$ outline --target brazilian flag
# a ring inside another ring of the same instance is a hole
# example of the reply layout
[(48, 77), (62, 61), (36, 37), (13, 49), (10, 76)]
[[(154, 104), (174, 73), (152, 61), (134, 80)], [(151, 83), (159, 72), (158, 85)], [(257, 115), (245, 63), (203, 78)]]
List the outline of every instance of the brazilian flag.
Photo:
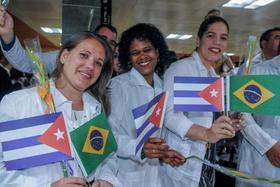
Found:
[(244, 76), (230, 76), (230, 85), (229, 89), (230, 93), (230, 100), (229, 98), (230, 106), (230, 111), (241, 112), (245, 112), (261, 114), (270, 115), (280, 115), (280, 76), (274, 75), (248, 75)]
[(90, 175), (98, 166), (101, 163), (113, 152), (117, 150), (117, 144), (109, 124), (106, 118), (104, 113), (101, 114), (87, 122), (78, 128), (70, 132), (70, 135), (76, 158), (81, 169), (86, 177)]

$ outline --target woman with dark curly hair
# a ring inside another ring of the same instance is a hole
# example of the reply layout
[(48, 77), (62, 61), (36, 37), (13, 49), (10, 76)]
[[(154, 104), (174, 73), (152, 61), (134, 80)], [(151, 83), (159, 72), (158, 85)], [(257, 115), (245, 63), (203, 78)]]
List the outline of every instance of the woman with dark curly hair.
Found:
[(121, 40), (119, 46), (119, 59), (121, 64), (121, 68), (125, 71), (131, 70), (132, 66), (131, 62), (130, 45), (132, 40), (136, 38), (137, 39), (141, 41), (142, 40), (146, 40), (146, 39), (150, 40), (151, 44), (153, 44), (155, 49), (157, 49), (158, 53), (157, 61), (155, 69), (155, 73), (156, 72), (161, 75), (163, 74), (162, 69), (170, 64), (166, 59), (168, 59), (170, 55), (169, 54), (169, 50), (164, 38), (160, 32), (157, 28), (150, 24), (137, 24), (136, 26), (131, 28), (128, 32), (123, 32)]
[(168, 48), (160, 31), (154, 26), (150, 24), (140, 23), (126, 30), (122, 35), (119, 46), (119, 58), (123, 70), (129, 71), (112, 79), (109, 86), (111, 96), (112, 110), (109, 120), (111, 125), (114, 130), (117, 137), (118, 147), (117, 155), (118, 155), (118, 177), (124, 186), (151, 186), (155, 187), (160, 186), (158, 170), (159, 163), (158, 158), (172, 165), (178, 165), (183, 163), (183, 157), (178, 153), (169, 149), (163, 140), (159, 138), (151, 138), (144, 144), (141, 155), (135, 155), (137, 141), (136, 129), (132, 112), (133, 109), (147, 103), (163, 91), (162, 81), (155, 72), (155, 69), (163, 63), (168, 54)]

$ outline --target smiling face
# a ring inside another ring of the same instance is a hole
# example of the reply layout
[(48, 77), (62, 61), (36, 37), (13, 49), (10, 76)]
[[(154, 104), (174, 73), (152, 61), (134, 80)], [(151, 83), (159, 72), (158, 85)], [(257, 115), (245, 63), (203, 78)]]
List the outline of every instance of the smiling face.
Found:
[(132, 63), (132, 66), (144, 77), (147, 82), (151, 85), (153, 81), (153, 75), (158, 59), (159, 53), (158, 55), (158, 50), (156, 50), (150, 41), (146, 40), (141, 41), (143, 40), (133, 39), (130, 45), (130, 59)]
[(227, 46), (228, 40), (228, 30), (226, 25), (222, 22), (215, 22), (208, 27), (207, 31), (203, 33), (202, 37), (197, 39), (197, 42), (198, 52), (200, 56), (202, 61), (205, 65), (210, 66), (221, 59), (222, 55), (225, 50)]
[(64, 64), (62, 72), (58, 79), (61, 86), (80, 92), (83, 92), (93, 84), (94, 84), (99, 77), (104, 63), (105, 55), (105, 51), (102, 45), (95, 39), (86, 39), (81, 42), (74, 48), (70, 50), (65, 49), (62, 53), (60, 57), (60, 61)]

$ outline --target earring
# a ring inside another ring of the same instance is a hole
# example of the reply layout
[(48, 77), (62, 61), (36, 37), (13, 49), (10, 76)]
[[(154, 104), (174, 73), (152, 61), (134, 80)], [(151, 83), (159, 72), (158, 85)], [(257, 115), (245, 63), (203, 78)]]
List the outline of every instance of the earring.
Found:
[(64, 63), (63, 59), (62, 61), (59, 62), (63, 65)]

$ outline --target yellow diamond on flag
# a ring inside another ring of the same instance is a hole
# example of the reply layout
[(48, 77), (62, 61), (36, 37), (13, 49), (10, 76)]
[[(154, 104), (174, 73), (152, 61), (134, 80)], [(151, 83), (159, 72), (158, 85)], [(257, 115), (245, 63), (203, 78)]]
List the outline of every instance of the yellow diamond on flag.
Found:
[(104, 149), (106, 145), (108, 135), (109, 131), (105, 129), (93, 126), (92, 125), (89, 129), (87, 137), (84, 144), (83, 149), (82, 151), (87, 153), (98, 154), (102, 154), (104, 153)]
[(248, 106), (253, 109), (258, 106), (265, 102), (274, 96), (276, 96), (271, 92), (255, 81), (253, 80), (251, 80), (234, 92), (234, 95), (238, 98), (244, 103)]

